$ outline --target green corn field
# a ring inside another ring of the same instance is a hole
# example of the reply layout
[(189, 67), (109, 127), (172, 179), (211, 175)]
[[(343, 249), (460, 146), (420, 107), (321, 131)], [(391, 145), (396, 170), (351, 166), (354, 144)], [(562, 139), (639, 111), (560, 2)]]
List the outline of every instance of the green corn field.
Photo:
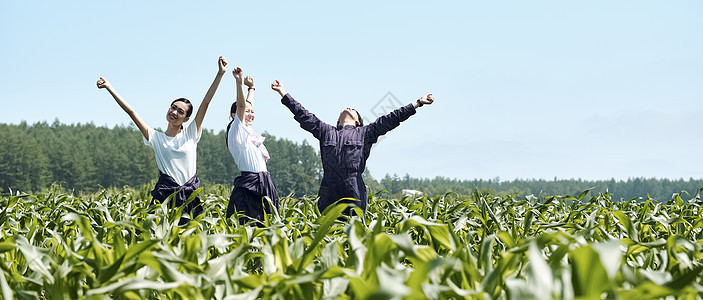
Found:
[(699, 194), (680, 193), (666, 200), (645, 199), (629, 200), (611, 199), (609, 194), (537, 197), (497, 196), (477, 191), (471, 195), (450, 194), (432, 197), (396, 197), (380, 192), (370, 197), (365, 219), (339, 217), (347, 205), (339, 205), (320, 214), (314, 198), (281, 198), (281, 211), (267, 216), (266, 227), (240, 226), (235, 218), (224, 218), (230, 187), (222, 186), (199, 192), (206, 212), (182, 226), (178, 226), (182, 211), (159, 205), (149, 207), (149, 188), (106, 189), (93, 194), (75, 196), (55, 188), (38, 195), (17, 194), (0, 197), (0, 291), (4, 299), (495, 299), (700, 299), (703, 291), (701, 272), (703, 215)]

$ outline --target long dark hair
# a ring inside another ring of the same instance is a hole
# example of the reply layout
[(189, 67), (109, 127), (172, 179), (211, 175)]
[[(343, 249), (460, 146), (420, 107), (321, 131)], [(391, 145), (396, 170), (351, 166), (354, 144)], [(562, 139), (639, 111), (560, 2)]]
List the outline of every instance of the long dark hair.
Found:
[(189, 100), (185, 98), (179, 98), (175, 100), (170, 104), (172, 105), (176, 102), (183, 102), (187, 104), (188, 105), (188, 109), (186, 112), (186, 117), (190, 117), (192, 113), (193, 109), (193, 106)]

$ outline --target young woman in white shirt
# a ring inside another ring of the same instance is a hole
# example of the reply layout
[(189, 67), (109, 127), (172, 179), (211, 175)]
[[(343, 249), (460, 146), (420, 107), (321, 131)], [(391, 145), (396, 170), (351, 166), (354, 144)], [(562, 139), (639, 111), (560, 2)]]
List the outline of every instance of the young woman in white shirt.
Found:
[[(105, 78), (101, 77), (97, 82), (97, 87), (106, 89), (120, 106), (130, 117), (141, 132), (145, 144), (154, 150), (157, 165), (160, 172), (160, 176), (152, 193), (152, 205), (154, 200), (161, 202), (173, 193), (178, 192), (170, 207), (178, 207), (183, 205), (193, 191), (198, 188), (200, 183), (196, 170), (197, 144), (201, 136), (203, 119), (210, 103), (226, 70), (227, 61), (221, 55), (218, 60), (218, 72), (213, 82), (207, 92), (195, 116), (194, 120), (184, 128), (183, 124), (189, 120), (193, 110), (193, 106), (188, 99), (180, 98), (173, 101), (167, 111), (166, 118), (168, 123), (165, 132), (156, 131), (146, 124), (131, 106), (122, 98)], [(192, 218), (202, 213), (199, 196), (185, 207), (184, 213), (192, 213)], [(181, 225), (188, 220), (181, 219)]]
[[(231, 106), (230, 115), (232, 119), (227, 127), (227, 137), (226, 144), (241, 174), (235, 178), (233, 191), (230, 197), (227, 209), (227, 218), (240, 212), (247, 216), (239, 218), (240, 225), (252, 220), (256, 220), (256, 226), (263, 226), (264, 212), (271, 213), (271, 207), (264, 197), (268, 197), (273, 204), (275, 209), (279, 210), (279, 203), (276, 188), (266, 167), (266, 163), (269, 158), (269, 153), (263, 144), (264, 138), (255, 132), (251, 127), (255, 117), (253, 106), (253, 95), (255, 90), (253, 77), (249, 76), (243, 78), (242, 68), (237, 67), (232, 71), (236, 81), (237, 100)], [(244, 84), (249, 88), (246, 99), (244, 97)]]

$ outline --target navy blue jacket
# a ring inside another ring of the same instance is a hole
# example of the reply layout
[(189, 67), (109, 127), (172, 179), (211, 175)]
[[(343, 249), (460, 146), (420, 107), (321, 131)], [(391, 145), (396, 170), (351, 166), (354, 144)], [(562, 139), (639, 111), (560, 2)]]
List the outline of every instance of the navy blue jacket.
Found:
[(362, 177), (372, 145), (377, 142), (378, 138), (397, 126), (417, 112), (412, 104), (401, 107), (386, 115), (380, 117), (373, 122), (365, 126), (357, 127), (349, 125), (336, 127), (325, 123), (308, 111), (289, 94), (285, 94), (281, 101), (294, 114), (294, 118), (303, 129), (311, 133), (320, 143), (320, 152), (323, 168), (323, 176), (319, 192), (318, 206), (321, 212), (328, 206), (342, 198), (353, 198), (358, 201), (345, 200), (341, 202), (353, 202), (365, 211), (367, 203), (367, 191)]

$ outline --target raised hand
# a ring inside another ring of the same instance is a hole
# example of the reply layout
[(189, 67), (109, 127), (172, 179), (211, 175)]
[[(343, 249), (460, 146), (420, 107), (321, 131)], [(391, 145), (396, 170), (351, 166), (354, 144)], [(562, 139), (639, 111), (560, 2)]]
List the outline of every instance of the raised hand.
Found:
[(419, 99), (423, 104), (432, 104), (434, 102), (434, 98), (432, 94), (428, 94), (423, 96)]
[(218, 60), (219, 73), (225, 73), (226, 71), (227, 62), (225, 58), (222, 56), (220, 56)]
[(242, 79), (243, 73), (242, 69), (238, 66), (235, 68), (234, 68), (232, 72), (234, 77), (237, 81), (241, 81)]
[(104, 78), (102, 77), (101, 76), (97, 82), (97, 86), (99, 89), (103, 88), (107, 88), (106, 89), (111, 87), (111, 84)]
[(271, 88), (275, 91), (276, 91), (283, 96), (286, 94), (283, 85), (277, 80), (276, 80), (271, 84)]
[(247, 87), (252, 88), (254, 87), (254, 81), (251, 75), (249, 75), (244, 78), (244, 83)]

